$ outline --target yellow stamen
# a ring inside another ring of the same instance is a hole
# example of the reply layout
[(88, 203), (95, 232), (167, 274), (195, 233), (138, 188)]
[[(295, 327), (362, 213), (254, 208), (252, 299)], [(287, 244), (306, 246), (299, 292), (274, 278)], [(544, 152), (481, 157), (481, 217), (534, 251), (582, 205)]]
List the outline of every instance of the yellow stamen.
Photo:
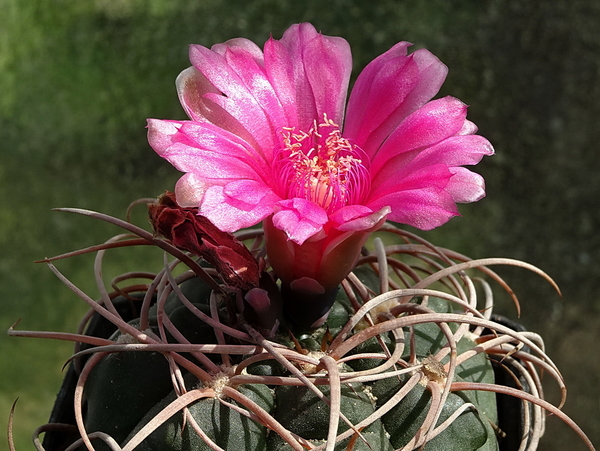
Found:
[(356, 188), (364, 184), (364, 168), (360, 150), (341, 135), (340, 127), (325, 115), (321, 124), (315, 120), (312, 127), (307, 131), (298, 131), (293, 128), (284, 128), (282, 132), (283, 140), (283, 165), (281, 173), (289, 197), (300, 197), (314, 202), (327, 210), (336, 210), (350, 201), (355, 201), (354, 197), (360, 194), (360, 188), (355, 194)]

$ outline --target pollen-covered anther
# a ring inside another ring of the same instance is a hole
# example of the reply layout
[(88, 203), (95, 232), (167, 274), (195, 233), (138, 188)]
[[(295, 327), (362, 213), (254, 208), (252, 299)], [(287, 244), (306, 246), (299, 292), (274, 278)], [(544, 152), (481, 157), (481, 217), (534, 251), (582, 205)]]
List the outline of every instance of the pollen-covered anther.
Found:
[(326, 210), (332, 212), (346, 205), (358, 202), (369, 187), (368, 171), (364, 165), (365, 158), (362, 150), (341, 135), (340, 127), (325, 115), (322, 122), (314, 121), (312, 127), (307, 131), (297, 131), (291, 127), (282, 130), (283, 144), (279, 160), (281, 180), (281, 186), (285, 188), (285, 197), (297, 197), (309, 200), (319, 205)]

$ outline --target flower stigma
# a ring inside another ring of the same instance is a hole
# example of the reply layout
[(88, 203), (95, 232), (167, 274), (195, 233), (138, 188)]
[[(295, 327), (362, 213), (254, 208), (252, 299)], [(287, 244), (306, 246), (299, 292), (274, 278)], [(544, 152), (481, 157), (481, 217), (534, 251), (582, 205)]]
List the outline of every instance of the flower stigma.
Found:
[(324, 113), (322, 123), (315, 120), (309, 131), (298, 131), (293, 127), (282, 128), (283, 143), (277, 166), (284, 196), (288, 198), (301, 198), (312, 201), (328, 212), (334, 212), (343, 206), (358, 203), (369, 190), (370, 186), (369, 172), (364, 164), (368, 159), (362, 150), (341, 135), (340, 127)]

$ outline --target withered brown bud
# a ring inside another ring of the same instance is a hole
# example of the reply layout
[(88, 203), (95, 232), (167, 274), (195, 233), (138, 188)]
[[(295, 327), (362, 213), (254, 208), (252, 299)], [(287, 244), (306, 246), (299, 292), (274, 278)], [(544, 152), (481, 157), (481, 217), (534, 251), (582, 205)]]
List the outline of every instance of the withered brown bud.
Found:
[(246, 246), (229, 233), (221, 231), (206, 218), (198, 214), (198, 208), (184, 208), (179, 206), (176, 201), (175, 194), (167, 191), (158, 198), (157, 202), (149, 205), (149, 212), (150, 220), (155, 232), (168, 239), (177, 248), (188, 251), (202, 258), (215, 267), (226, 284), (247, 291), (259, 285), (260, 274), (258, 264)]

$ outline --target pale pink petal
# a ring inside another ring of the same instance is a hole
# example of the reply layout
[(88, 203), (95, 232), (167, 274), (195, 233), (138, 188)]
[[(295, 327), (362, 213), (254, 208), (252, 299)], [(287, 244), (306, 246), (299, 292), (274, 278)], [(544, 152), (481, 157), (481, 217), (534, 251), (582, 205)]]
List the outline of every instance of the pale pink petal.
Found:
[(214, 87), (203, 74), (192, 66), (180, 72), (175, 82), (178, 96), (181, 104), (189, 118), (195, 121), (201, 121), (210, 120), (212, 109), (205, 102), (204, 95), (209, 92), (218, 94), (219, 90)]
[(281, 199), (273, 193), (267, 186), (258, 182), (243, 180), (238, 182), (233, 182), (225, 186), (212, 186), (206, 190), (204, 197), (200, 206), (199, 213), (207, 218), (222, 231), (232, 232), (255, 225), (273, 213), (275, 203)]
[(167, 150), (176, 140), (174, 137), (179, 131), (183, 123), (179, 121), (152, 119), (147, 119), (148, 137), (148, 142), (158, 155), (162, 156)]
[(413, 226), (422, 230), (430, 230), (445, 223), (451, 218), (459, 215), (456, 205), (450, 194), (443, 189), (432, 187), (424, 187), (420, 189), (407, 190), (389, 194), (378, 199), (374, 202), (369, 204), (374, 208), (378, 208), (382, 206), (387, 205), (391, 207), (392, 211), (387, 218), (392, 221)]
[(468, 203), (475, 202), (485, 197), (485, 183), (483, 177), (465, 168), (460, 167), (449, 169), (453, 174), (445, 190), (451, 195), (455, 202), (462, 203)]
[(359, 205), (350, 205), (342, 208), (330, 216), (330, 220), (335, 224), (335, 228), (340, 231), (371, 231), (383, 222), (391, 210), (387, 205), (380, 210), (375, 212), (371, 209), (365, 206)]
[(409, 56), (406, 56), (406, 50), (410, 43), (401, 42), (369, 64), (359, 76), (350, 96), (345, 131), (346, 136), (355, 140), (358, 145), (370, 155), (374, 155), (384, 141), (390, 134), (407, 116), (415, 111), (432, 98), (439, 90), (447, 74), (447, 67), (425, 49), (418, 50)]
[(478, 131), (478, 127), (472, 122), (468, 120), (465, 120), (465, 121), (461, 130), (456, 134), (461, 135), (470, 135), (474, 134)]
[(259, 147), (258, 143), (248, 130), (233, 116), (217, 103), (209, 98), (209, 94), (214, 95), (221, 96), (221, 93), (202, 73), (192, 66), (186, 69), (180, 73), (176, 80), (176, 86), (178, 95), (182, 106), (189, 117), (194, 121), (216, 124), (221, 128), (230, 132), (238, 136), (255, 147)]
[(233, 48), (241, 49), (252, 56), (259, 65), (264, 66), (264, 61), (263, 52), (257, 44), (250, 40), (245, 38), (234, 38), (222, 43), (216, 44), (211, 47), (211, 50), (218, 54), (225, 55), (226, 51)]
[(212, 184), (206, 182), (206, 180), (192, 173), (187, 173), (182, 176), (175, 185), (175, 194), (178, 205), (184, 208), (197, 208), (200, 204), (206, 191)]
[(289, 239), (301, 245), (305, 241), (322, 231), (323, 225), (327, 223), (328, 219), (327, 214), (321, 207), (310, 201), (298, 198), (282, 200), (278, 205), (280, 209), (273, 215), (272, 222), (275, 227), (285, 232)]
[(427, 103), (409, 116), (395, 129), (376, 154), (372, 156), (372, 178), (375, 178), (377, 173), (392, 158), (402, 153), (431, 146), (459, 132), (462, 128), (465, 122), (467, 106), (458, 99), (451, 97), (445, 97)]

